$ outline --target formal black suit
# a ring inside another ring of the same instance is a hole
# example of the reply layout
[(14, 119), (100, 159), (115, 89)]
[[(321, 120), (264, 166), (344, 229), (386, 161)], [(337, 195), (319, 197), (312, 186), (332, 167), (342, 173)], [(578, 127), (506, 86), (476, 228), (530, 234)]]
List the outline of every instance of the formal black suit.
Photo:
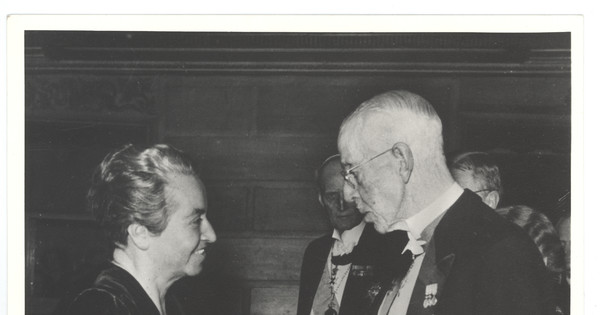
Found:
[[(339, 315), (364, 315), (376, 295), (369, 295), (369, 289), (376, 288), (380, 281), (380, 270), (378, 266), (386, 252), (382, 249), (382, 235), (377, 233), (371, 224), (366, 224), (362, 234), (353, 252), (353, 263), (345, 287), (340, 307)], [(310, 243), (305, 252), (301, 270), (298, 306), (298, 315), (310, 315), (315, 295), (331, 249), (334, 241), (330, 233)]]
[[(499, 314), (518, 314), (529, 315), (553, 313), (555, 302), (552, 292), (552, 286), (541, 256), (535, 245), (523, 230), (498, 215), (490, 208), (484, 204), (478, 196), (468, 189), (458, 199), (445, 213), (434, 231), (433, 237), (426, 248), (424, 260), (411, 299), (407, 314), (411, 315), (422, 314), (490, 315)], [(430, 298), (425, 304), (427, 286), (435, 286), (435, 299)]]

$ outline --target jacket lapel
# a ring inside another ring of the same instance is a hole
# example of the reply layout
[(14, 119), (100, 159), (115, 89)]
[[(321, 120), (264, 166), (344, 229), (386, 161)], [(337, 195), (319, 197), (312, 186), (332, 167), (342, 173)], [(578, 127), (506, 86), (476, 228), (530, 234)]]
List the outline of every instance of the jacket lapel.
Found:
[(373, 251), (378, 241), (378, 235), (371, 224), (367, 224), (356, 246), (353, 250), (353, 260), (344, 291), (342, 302), (340, 306), (340, 314), (364, 314), (364, 307), (370, 303), (369, 298), (369, 289), (375, 285), (375, 276), (376, 268), (374, 264), (377, 260), (376, 255)]
[[(470, 224), (472, 220), (472, 211), (480, 211), (480, 206), (482, 203), (479, 197), (470, 191), (465, 191), (459, 198), (445, 213), (435, 228), (433, 236), (427, 249), (425, 259), (429, 256), (434, 256), (433, 261), (429, 260), (425, 261), (422, 266), (419, 275), (415, 288), (411, 297), (411, 303), (407, 314), (411, 315), (416, 314), (432, 314), (438, 304), (440, 304), (440, 298), (444, 299), (444, 288), (447, 287), (447, 282), (453, 267), (456, 255), (460, 255), (465, 251), (475, 246), (473, 232), (466, 233), (465, 226)], [(427, 296), (427, 293), (435, 292), (435, 301), (431, 295)], [(432, 251), (431, 255), (428, 251)]]
[(411, 298), (407, 314), (433, 314), (436, 305), (443, 292), (445, 283), (454, 262), (455, 254), (451, 253), (441, 257), (437, 254), (436, 249), (435, 238), (432, 238), (426, 249), (424, 258)]
[(333, 240), (330, 236), (325, 236), (318, 240), (314, 250), (310, 252), (310, 255), (306, 257), (306, 261), (302, 264), (307, 266), (306, 267), (303, 272), (301, 281), (306, 284), (303, 288), (301, 285), (298, 302), (298, 314), (306, 315), (310, 314), (312, 307), (314, 298), (331, 248)]
[(312, 293), (310, 300), (311, 305), (322, 275), (330, 251), (334, 240), (330, 238), (327, 242), (323, 242), (325, 246), (320, 247), (313, 258), (312, 268), (310, 274), (310, 282), (309, 287)]

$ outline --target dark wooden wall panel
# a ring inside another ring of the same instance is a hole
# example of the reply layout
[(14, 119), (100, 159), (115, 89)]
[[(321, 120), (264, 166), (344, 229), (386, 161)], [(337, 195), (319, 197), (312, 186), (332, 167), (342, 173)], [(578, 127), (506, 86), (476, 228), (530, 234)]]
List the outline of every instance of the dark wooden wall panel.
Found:
[(354, 105), (364, 100), (357, 87), (348, 85), (344, 86), (333, 84), (334, 80), (325, 81), (318, 78), (313, 78), (297, 84), (273, 85), (262, 87), (259, 94), (258, 105), (257, 128), (259, 132), (270, 133), (307, 133), (335, 135), (344, 117), (349, 114), (356, 105)]
[(228, 136), (213, 135), (209, 136), (166, 136), (165, 141), (186, 151), (197, 161), (203, 177), (208, 180), (252, 180), (275, 181), (312, 181), (314, 176), (314, 170), (324, 158), (337, 152), (336, 138), (331, 137), (277, 136)]
[(215, 184), (206, 187), (208, 202), (208, 218), (216, 232), (227, 231), (244, 231), (252, 229), (252, 219), (249, 206), (251, 199), (251, 187), (243, 187), (233, 184)]
[[(289, 235), (275, 235), (263, 236), (246, 234), (242, 236), (230, 235), (220, 238), (211, 250), (211, 258), (207, 268), (216, 270), (227, 278), (233, 278), (246, 280), (271, 281), (298, 281), (303, 253), (308, 244), (314, 236), (289, 236), (290, 233), (285, 233)], [(218, 266), (211, 265), (218, 264)]]
[(464, 78), (461, 83), (461, 110), (474, 111), (486, 113), (527, 113), (548, 115), (553, 114), (570, 115), (571, 95), (570, 79), (563, 77), (500, 77), (496, 78), (487, 78), (483, 80), (479, 78)]
[(30, 254), (35, 257), (34, 273), (30, 275), (30, 282), (28, 288), (35, 296), (59, 298), (68, 290), (79, 289), (93, 281), (96, 275), (97, 267), (104, 261), (112, 256), (108, 251), (108, 244), (101, 231), (94, 221), (82, 219), (70, 219), (66, 220), (42, 218), (32, 215), (28, 219), (28, 226), (36, 230), (27, 241), (30, 245)]
[(26, 183), (28, 194), (26, 200), (26, 207), (32, 212), (61, 213), (81, 213), (85, 211), (87, 187), (89, 187), (91, 175), (96, 164), (100, 162), (96, 153), (83, 150), (63, 148), (29, 149), (26, 153)]
[(225, 84), (232, 80), (203, 80), (193, 79), (187, 80), (176, 86), (168, 86), (166, 91), (168, 104), (164, 104), (165, 108), (166, 129), (168, 133), (177, 134), (227, 133), (238, 134), (248, 134), (253, 130), (255, 115), (256, 90), (251, 86), (233, 86)]
[(25, 111), (31, 117), (56, 118), (78, 121), (90, 119), (104, 121), (124, 121), (129, 122), (144, 119), (151, 119), (157, 112), (156, 101), (157, 97), (156, 93), (160, 91), (153, 76), (107, 75), (66, 73), (60, 74), (53, 73), (47, 74), (25, 75)]
[(532, 151), (544, 151), (553, 150), (557, 152), (565, 153), (570, 151), (570, 126), (568, 122), (564, 123), (561, 121), (548, 121), (542, 125), (536, 124), (524, 123), (508, 116), (501, 124), (489, 117), (483, 117), (473, 121), (468, 121), (462, 126), (463, 134), (463, 146), (466, 148), (477, 148), (480, 150), (490, 150), (496, 148), (511, 148), (517, 152)]
[(325, 213), (321, 208), (317, 198), (318, 193), (314, 184), (310, 186), (286, 187), (281, 188), (273, 187), (256, 187), (255, 192), (254, 221), (254, 228), (259, 231), (324, 231), (329, 228), (328, 219)]
[(214, 268), (209, 268), (205, 262), (205, 269), (199, 276), (183, 278), (173, 284), (170, 290), (175, 294), (182, 303), (186, 314), (194, 315), (195, 314), (247, 314), (249, 307), (249, 295), (250, 289), (246, 282), (240, 279), (231, 278), (224, 275)]
[(92, 174), (95, 168), (109, 151), (126, 143), (148, 143), (149, 127), (134, 123), (130, 124), (104, 125), (94, 122), (70, 122), (58, 121), (54, 123), (49, 120), (33, 120), (26, 123), (25, 137), (27, 145), (25, 154), (26, 206), (26, 212), (65, 213), (81, 214), (86, 211), (86, 196)]
[(328, 134), (336, 136), (342, 120), (360, 104), (375, 95), (389, 90), (400, 89), (406, 89), (419, 93), (429, 100), (439, 112), (440, 116), (445, 120), (449, 119), (456, 104), (456, 81), (452, 79), (441, 78), (431, 79), (401, 77), (359, 76), (297, 76), (290, 82), (290, 77), (274, 78), (270, 85), (259, 88), (258, 97), (258, 104), (257, 127), (258, 132), (293, 134)]
[(298, 287), (296, 286), (280, 286), (282, 287), (258, 288), (253, 288), (250, 294), (251, 296), (251, 302), (250, 315), (291, 315), (296, 314), (297, 309)]

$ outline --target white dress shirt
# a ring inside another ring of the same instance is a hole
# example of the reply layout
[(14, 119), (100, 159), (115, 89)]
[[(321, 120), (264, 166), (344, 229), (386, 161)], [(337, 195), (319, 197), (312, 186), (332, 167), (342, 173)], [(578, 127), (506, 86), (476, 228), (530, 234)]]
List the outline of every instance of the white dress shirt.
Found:
[[(388, 231), (389, 232), (396, 230), (405, 230), (409, 232), (409, 244), (405, 247), (414, 246), (415, 241), (421, 238), (424, 229), (442, 215), (454, 204), (464, 191), (455, 181), (445, 192), (428, 206), (421, 211), (409, 218), (405, 220), (392, 225)], [(389, 294), (393, 291), (388, 292), (382, 305), (386, 305), (385, 300), (390, 299), (394, 299), (388, 313), (384, 313), (387, 311), (380, 307), (378, 315), (405, 315), (407, 311), (416, 282), (425, 255), (424, 253), (416, 257), (405, 277), (400, 283), (400, 287), (396, 294)], [(419, 241), (420, 244), (424, 244), (424, 241)]]

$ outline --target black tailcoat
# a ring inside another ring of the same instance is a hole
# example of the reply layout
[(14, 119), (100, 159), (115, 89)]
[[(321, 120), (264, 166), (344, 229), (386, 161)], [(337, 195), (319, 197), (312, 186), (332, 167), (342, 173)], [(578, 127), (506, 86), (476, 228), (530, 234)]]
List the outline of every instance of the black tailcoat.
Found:
[[(359, 241), (353, 251), (353, 261), (340, 306), (340, 315), (364, 315), (374, 298), (377, 292), (369, 294), (369, 289), (378, 287), (380, 277), (378, 263), (382, 261), (384, 255), (382, 235), (377, 233), (371, 224), (367, 224), (364, 229)], [(303, 260), (301, 272), (297, 315), (309, 315), (317, 289), (331, 249), (334, 241), (331, 233), (311, 242), (306, 249)]]
[[(407, 314), (411, 315), (424, 314), (489, 315), (500, 314), (523, 315), (550, 314), (554, 312), (555, 302), (550, 278), (537, 247), (523, 230), (500, 216), (482, 202), (479, 196), (466, 189), (459, 199), (448, 209), (434, 231), (433, 240), (426, 249), (425, 258), (418, 277)], [(435, 287), (435, 300), (431, 295), (426, 297), (426, 286)]]

